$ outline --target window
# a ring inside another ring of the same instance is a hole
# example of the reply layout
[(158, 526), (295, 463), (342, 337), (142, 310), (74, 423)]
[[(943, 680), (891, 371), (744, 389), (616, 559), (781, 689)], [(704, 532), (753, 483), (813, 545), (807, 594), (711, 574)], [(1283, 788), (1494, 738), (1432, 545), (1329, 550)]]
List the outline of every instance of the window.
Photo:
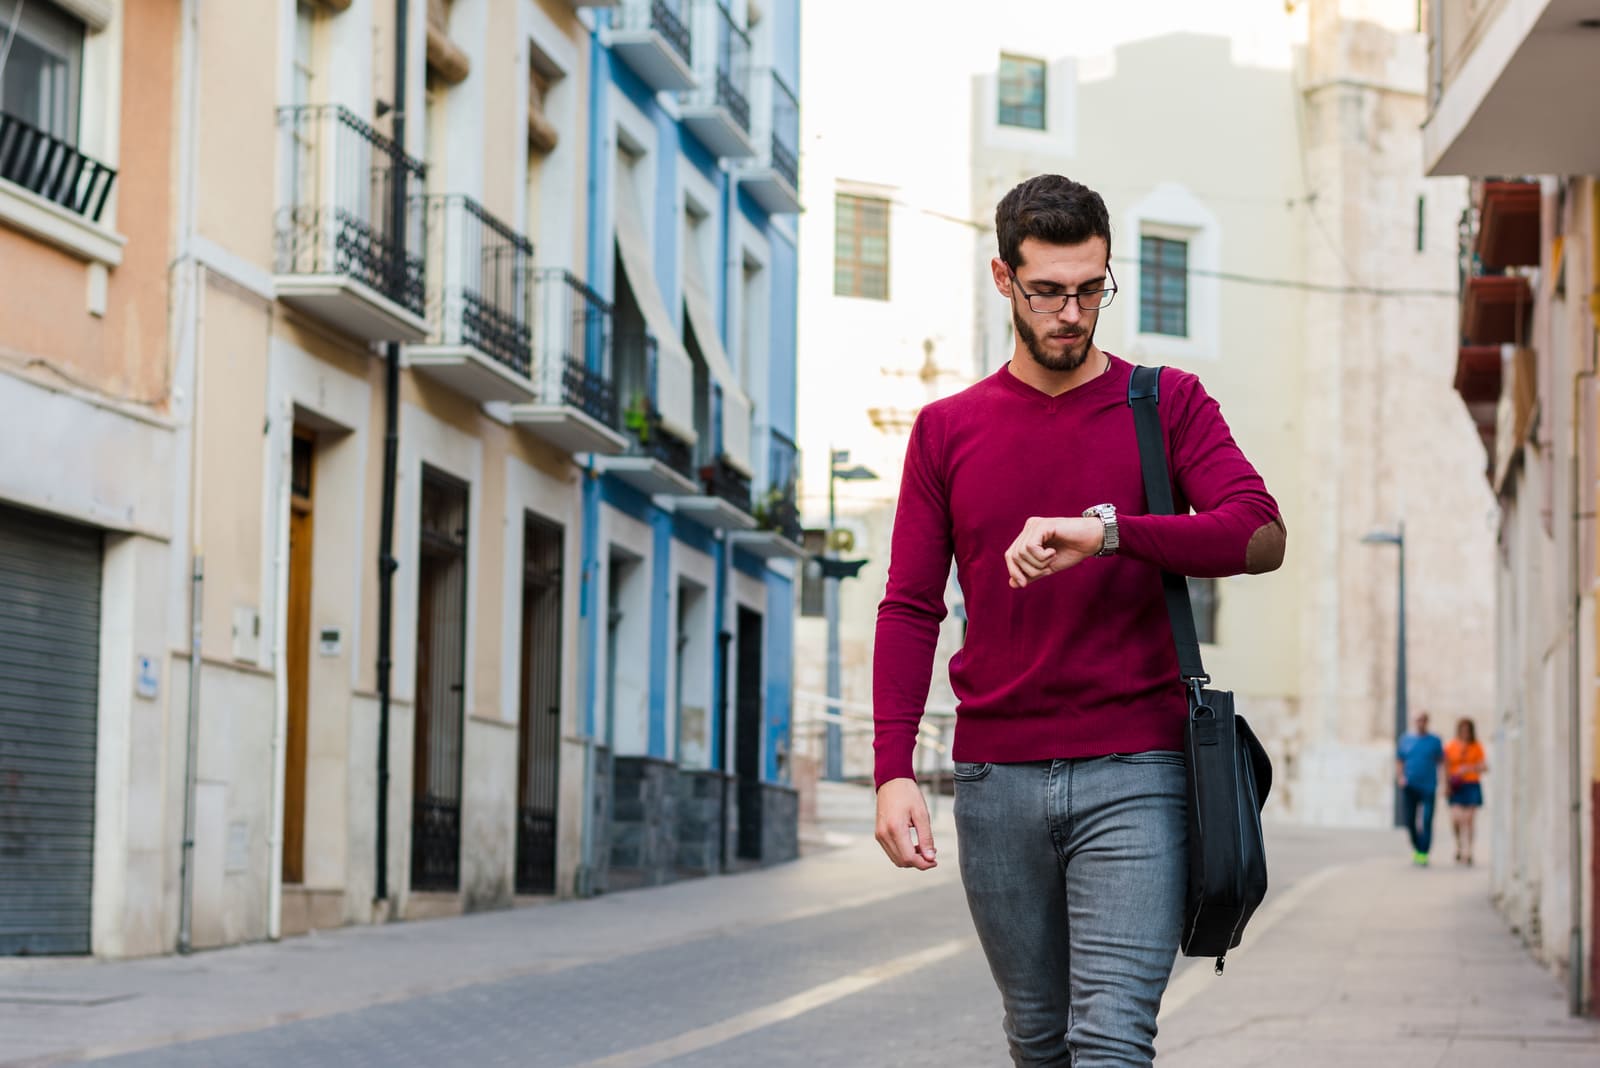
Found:
[(1140, 333), (1188, 337), (1188, 241), (1171, 238), (1141, 235)]
[[(0, 79), (0, 109), (74, 146), (77, 140), (79, 94), (85, 26), (45, 1), (23, 5)], [(6, 4), (0, 22), (0, 44), (4, 41), (15, 4)]]
[(1214, 644), (1217, 640), (1217, 621), (1218, 587), (1217, 580), (1213, 578), (1189, 578), (1187, 581), (1198, 641), (1204, 644)]
[(316, 21), (316, 10), (305, 0), (301, 0), (297, 5), (294, 60), (293, 65), (293, 105), (304, 106), (315, 103), (315, 77), (314, 52)]
[(839, 194), (836, 199), (835, 256), (835, 295), (888, 300), (889, 234), (889, 203), (886, 199)]
[(826, 530), (804, 530), (802, 540), (803, 546), (808, 555), (802, 566), (802, 579), (800, 595), (800, 613), (802, 617), (820, 618), (826, 615), (825, 598), (825, 584), (817, 558), (824, 554), (826, 543)]
[(1045, 61), (1014, 56), (1001, 55), (998, 80), (998, 124), (1037, 130), (1046, 130), (1046, 111), (1045, 100), (1046, 68)]

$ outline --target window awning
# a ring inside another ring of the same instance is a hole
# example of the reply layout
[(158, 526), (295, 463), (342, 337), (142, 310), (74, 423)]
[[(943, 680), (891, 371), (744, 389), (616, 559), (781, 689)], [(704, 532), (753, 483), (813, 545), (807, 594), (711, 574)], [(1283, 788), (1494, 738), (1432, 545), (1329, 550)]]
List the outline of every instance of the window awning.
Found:
[(656, 284), (647, 232), (632, 184), (624, 180), (619, 186), (616, 201), (616, 238), (621, 264), (649, 331), (658, 343), (655, 405), (660, 414), (663, 427), (676, 437), (692, 445), (698, 440), (694, 428), (693, 365)]
[(737, 378), (730, 360), (723, 347), (716, 325), (713, 300), (696, 257), (692, 253), (686, 257), (684, 276), (684, 297), (688, 320), (707, 365), (711, 378), (720, 386), (722, 394), (722, 452), (729, 465), (750, 478), (754, 475), (751, 459), (751, 436), (752, 406)]

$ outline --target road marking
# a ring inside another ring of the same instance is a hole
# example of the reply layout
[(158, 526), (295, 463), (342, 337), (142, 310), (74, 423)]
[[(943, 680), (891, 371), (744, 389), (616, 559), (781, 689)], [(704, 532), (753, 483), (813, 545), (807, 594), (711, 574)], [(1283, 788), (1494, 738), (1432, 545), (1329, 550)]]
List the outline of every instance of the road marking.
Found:
[(953, 956), (977, 944), (973, 937), (965, 937), (948, 941), (924, 950), (891, 960), (815, 987), (788, 998), (667, 1039), (584, 1063), (580, 1068), (642, 1068), (702, 1050), (799, 1015), (902, 975)]
[[(1304, 898), (1308, 896), (1325, 882), (1346, 870), (1351, 865), (1342, 864), (1323, 869), (1304, 878), (1281, 895), (1277, 896), (1254, 916), (1247, 930), (1252, 941), (1258, 940), (1271, 928), (1296, 908)], [(1201, 992), (1210, 981), (1217, 980), (1212, 967), (1203, 961), (1198, 961), (1167, 987), (1158, 1015), (1158, 1021), (1177, 1011)], [(1244, 943), (1230, 952), (1230, 958), (1239, 954), (1246, 948)]]

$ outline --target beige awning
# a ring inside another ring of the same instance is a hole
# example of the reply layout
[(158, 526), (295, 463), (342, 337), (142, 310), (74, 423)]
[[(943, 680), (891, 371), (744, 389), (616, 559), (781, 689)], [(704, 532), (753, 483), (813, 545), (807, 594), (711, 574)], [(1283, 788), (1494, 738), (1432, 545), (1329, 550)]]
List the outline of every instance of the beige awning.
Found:
[(721, 341), (716, 324), (713, 299), (698, 261), (692, 253), (685, 257), (684, 297), (688, 320), (707, 365), (712, 380), (720, 386), (722, 394), (722, 443), (724, 456), (730, 465), (748, 477), (753, 477), (751, 450), (752, 406), (739, 381)]
[(648, 235), (632, 183), (625, 180), (619, 184), (616, 200), (616, 238), (622, 266), (649, 330), (658, 343), (656, 404), (665, 430), (692, 445), (698, 439), (694, 427), (693, 365), (656, 283)]

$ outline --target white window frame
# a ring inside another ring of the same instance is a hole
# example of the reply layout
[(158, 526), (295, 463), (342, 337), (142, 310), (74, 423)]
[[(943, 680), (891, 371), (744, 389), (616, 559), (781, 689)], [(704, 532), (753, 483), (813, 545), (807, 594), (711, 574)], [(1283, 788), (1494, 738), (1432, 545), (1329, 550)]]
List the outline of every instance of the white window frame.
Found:
[[(1137, 362), (1174, 361), (1204, 361), (1220, 359), (1220, 312), (1221, 226), (1214, 212), (1194, 194), (1179, 183), (1164, 183), (1129, 207), (1123, 217), (1120, 230), (1125, 248), (1120, 257), (1114, 251), (1111, 265), (1119, 287), (1117, 301), (1123, 308), (1127, 354)], [(1143, 235), (1186, 241), (1188, 245), (1188, 300), (1186, 337), (1141, 332), (1142, 272), (1139, 263)]]
[[(577, 155), (584, 132), (579, 125), (578, 47), (533, 0), (523, 0), (520, 36), (524, 46), (519, 51), (517, 84), (525, 88), (518, 93), (510, 144), (526, 146), (529, 104), (525, 90), (532, 72), (534, 47), (561, 75), (554, 79), (544, 101), (544, 113), (561, 134), (555, 149), (544, 158), (538, 191), (540, 227), (536, 249), (540, 265), (575, 269), (578, 265), (577, 234), (573, 224), (574, 205), (581, 203)], [(515, 215), (518, 232), (527, 233), (531, 215), (528, 155), (525, 147), (517, 155), (518, 176)]]
[(994, 53), (993, 68), (981, 75), (980, 107), (981, 111), (981, 143), (985, 148), (1062, 156), (1075, 156), (1077, 143), (1077, 113), (1078, 61), (1071, 57), (1045, 58), (1045, 128), (1041, 130), (999, 124), (999, 63), (1002, 55), (1029, 58), (1038, 42), (1020, 41), (1003, 43)]
[[(86, 26), (78, 92), (78, 114), (75, 143), (78, 151), (120, 172), (119, 158), (123, 55), (124, 0), (48, 0), (83, 21)], [(115, 231), (122, 176), (113, 181), (100, 221), (95, 223), (9, 182), (0, 182), (0, 222), (61, 250), (89, 265), (86, 305), (92, 314), (105, 313), (107, 269), (121, 264), (126, 238)]]

